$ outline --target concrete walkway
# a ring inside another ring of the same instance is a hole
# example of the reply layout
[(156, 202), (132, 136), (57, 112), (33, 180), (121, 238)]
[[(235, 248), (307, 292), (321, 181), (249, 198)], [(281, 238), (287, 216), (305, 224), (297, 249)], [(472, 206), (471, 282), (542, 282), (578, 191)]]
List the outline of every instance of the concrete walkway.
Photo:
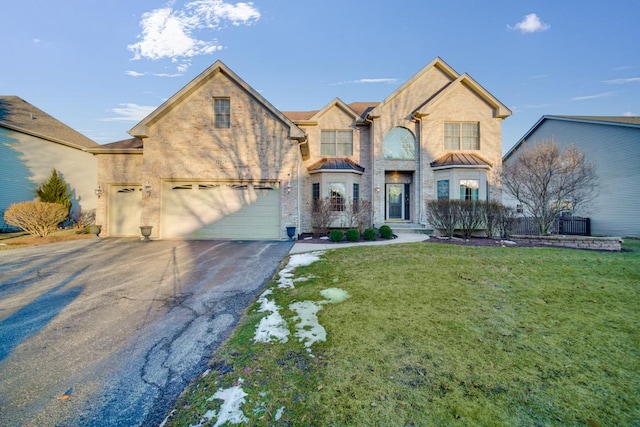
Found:
[(355, 246), (378, 245), (383, 245), (405, 243), (421, 242), (429, 239), (429, 235), (414, 233), (396, 233), (397, 238), (393, 239), (367, 242), (358, 242), (334, 243), (328, 240), (327, 243), (304, 243), (304, 240), (297, 240), (289, 253), (293, 254), (321, 250), (337, 249)]

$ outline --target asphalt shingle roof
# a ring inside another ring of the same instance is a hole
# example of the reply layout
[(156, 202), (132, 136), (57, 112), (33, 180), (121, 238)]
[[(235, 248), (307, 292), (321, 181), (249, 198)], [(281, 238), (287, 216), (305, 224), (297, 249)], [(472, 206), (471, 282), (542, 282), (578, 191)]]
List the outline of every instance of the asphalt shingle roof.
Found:
[(5, 127), (17, 131), (30, 134), (45, 139), (68, 144), (83, 148), (94, 148), (100, 145), (41, 110), (21, 98), (17, 96), (0, 96), (0, 127)]

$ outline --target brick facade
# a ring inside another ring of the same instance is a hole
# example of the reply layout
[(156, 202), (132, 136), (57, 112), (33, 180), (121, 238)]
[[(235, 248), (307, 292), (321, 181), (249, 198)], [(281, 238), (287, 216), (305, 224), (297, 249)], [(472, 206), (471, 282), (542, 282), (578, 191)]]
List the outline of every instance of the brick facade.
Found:
[[(436, 173), (429, 164), (447, 152), (444, 147), (444, 123), (448, 121), (480, 123), (480, 149), (475, 153), (489, 165), (476, 171), (488, 184), (489, 198), (500, 199), (500, 188), (496, 177), (501, 165), (501, 120), (511, 113), (468, 76), (458, 74), (438, 58), (380, 103), (356, 103), (348, 105), (336, 98), (321, 110), (303, 113), (281, 113), (219, 61), (209, 68), (129, 132), (142, 141), (145, 148), (122, 150), (122, 143), (114, 143), (94, 152), (99, 160), (98, 184), (107, 190), (110, 185), (127, 183), (151, 186), (149, 194), (143, 191), (140, 223), (154, 226), (152, 237), (162, 237), (163, 185), (167, 182), (272, 182), (280, 187), (280, 238), (286, 238), (285, 226), (296, 226), (298, 233), (312, 232), (312, 184), (320, 184), (322, 197), (327, 197), (330, 186), (339, 182), (347, 186), (347, 197), (353, 197), (352, 185), (358, 183), (360, 199), (372, 201), (372, 223), (377, 226), (389, 221), (386, 187), (394, 184), (405, 191), (402, 222), (424, 226), (424, 206), (426, 200), (435, 197)], [(353, 152), (345, 157), (359, 168), (352, 170), (310, 170), (311, 166), (325, 158), (321, 150), (321, 131), (350, 131), (353, 137)], [(385, 159), (383, 152), (385, 136), (395, 127), (409, 130), (415, 141), (415, 159)], [(229, 99), (231, 124), (227, 129), (214, 127), (214, 102), (216, 98)], [(104, 235), (109, 235), (108, 196), (98, 201), (97, 221), (103, 223)], [(474, 172), (464, 168), (464, 173)]]

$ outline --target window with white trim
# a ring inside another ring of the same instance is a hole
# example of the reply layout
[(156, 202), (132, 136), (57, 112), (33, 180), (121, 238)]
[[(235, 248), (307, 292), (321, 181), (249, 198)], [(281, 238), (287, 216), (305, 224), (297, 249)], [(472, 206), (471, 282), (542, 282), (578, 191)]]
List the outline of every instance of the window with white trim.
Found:
[(329, 196), (331, 204), (331, 209), (334, 211), (344, 211), (346, 204), (346, 187), (344, 183), (329, 183)]
[(321, 130), (321, 155), (330, 157), (341, 156), (353, 156), (353, 132), (350, 130)]
[(460, 200), (472, 200), (476, 201), (479, 200), (479, 180), (473, 179), (461, 179), (459, 183), (460, 189)]
[(444, 122), (444, 146), (445, 150), (480, 150), (479, 126), (479, 122)]
[(395, 127), (388, 132), (383, 139), (383, 155), (385, 159), (415, 159), (416, 145), (414, 136), (408, 129), (401, 127)]
[(450, 198), (449, 187), (449, 181), (448, 179), (446, 180), (438, 180), (437, 183), (437, 199), (440, 200), (446, 200)]
[(215, 128), (230, 128), (230, 98), (214, 98), (214, 124)]

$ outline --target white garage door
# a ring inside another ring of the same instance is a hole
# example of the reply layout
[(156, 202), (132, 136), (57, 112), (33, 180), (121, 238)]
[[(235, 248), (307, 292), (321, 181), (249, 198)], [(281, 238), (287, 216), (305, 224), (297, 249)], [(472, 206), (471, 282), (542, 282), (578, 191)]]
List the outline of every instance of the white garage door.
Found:
[(115, 185), (110, 187), (109, 196), (109, 236), (140, 236), (140, 225), (142, 205), (141, 186), (125, 186)]
[(187, 182), (165, 182), (163, 186), (161, 232), (162, 238), (223, 239), (251, 239), (258, 240), (280, 238), (280, 191), (274, 183), (261, 183)]

